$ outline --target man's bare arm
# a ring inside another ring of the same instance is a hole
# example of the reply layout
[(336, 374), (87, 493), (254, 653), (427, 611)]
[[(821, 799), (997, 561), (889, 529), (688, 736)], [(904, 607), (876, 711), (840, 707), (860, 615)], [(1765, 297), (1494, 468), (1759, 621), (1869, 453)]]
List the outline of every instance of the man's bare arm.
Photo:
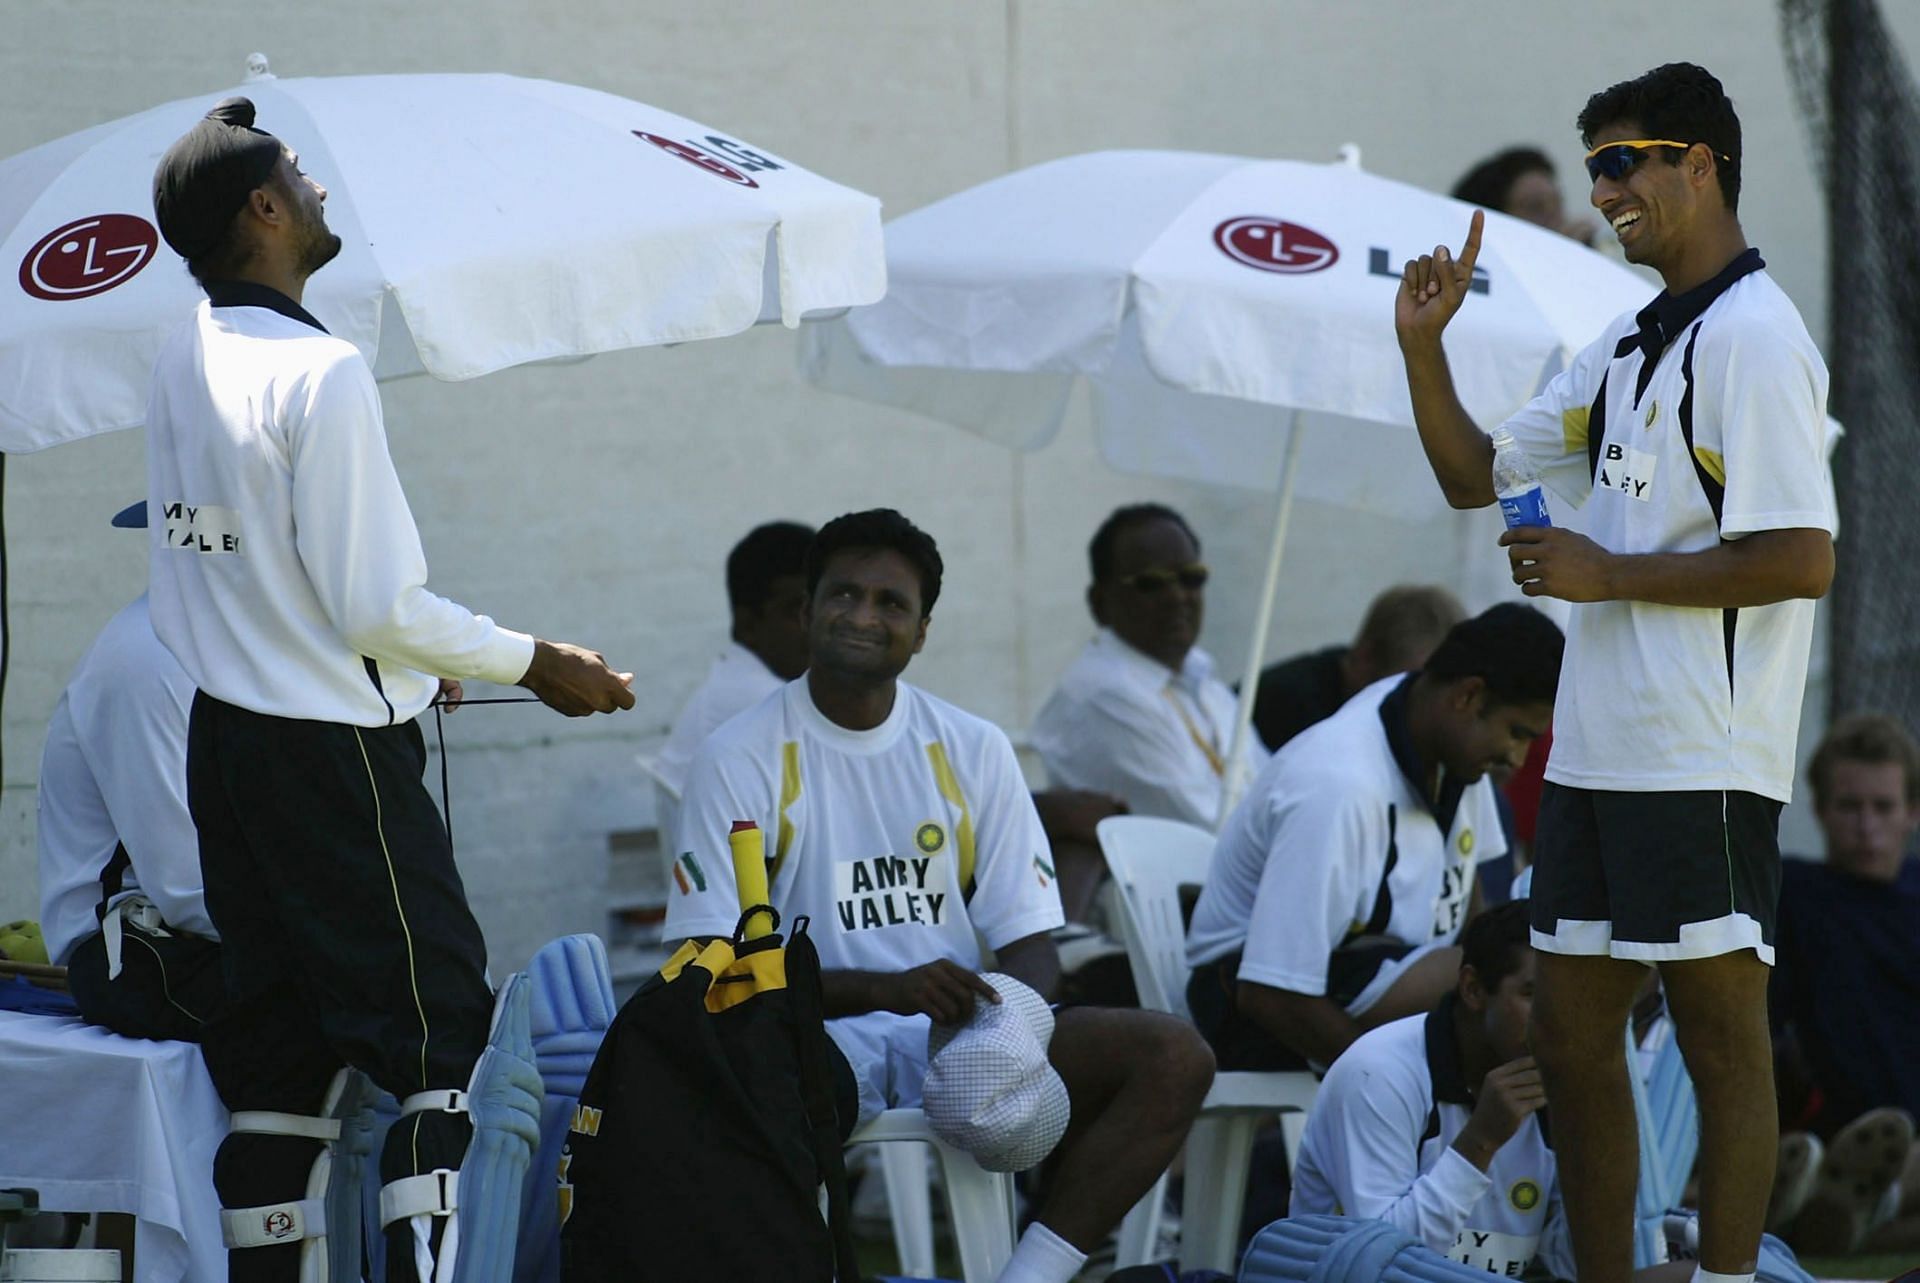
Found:
[(822, 972), (823, 1013), (828, 1019), (886, 1010), (900, 1015), (928, 1014), (936, 1023), (957, 1024), (971, 1018), (977, 996), (997, 1004), (1000, 1000), (999, 992), (977, 974), (943, 958), (902, 972), (831, 970)]
[(1057, 947), (1049, 934), (1043, 932), (1030, 935), (1013, 941), (996, 951), (998, 971), (1021, 981), (1050, 1002), (1056, 998), (1060, 976), (1060, 965)]
[(1499, 542), (1508, 547), (1513, 579), (1527, 596), (1550, 596), (1577, 602), (1627, 600), (1682, 607), (1741, 608), (1823, 596), (1832, 582), (1834, 559), (1831, 537), (1824, 530), (1805, 528), (1759, 531), (1697, 552), (1616, 555), (1571, 530), (1549, 527), (1522, 527), (1505, 532)]
[(1236, 1004), (1238, 1011), (1279, 1042), (1317, 1064), (1329, 1065), (1364, 1031), (1364, 1026), (1327, 997), (1307, 995), (1242, 979), (1236, 986)]
[(1416, 426), (1431, 467), (1449, 504), (1456, 508), (1480, 508), (1495, 502), (1491, 479), (1493, 452), (1490, 440), (1469, 417), (1456, 392), (1442, 342), (1443, 331), (1466, 297), (1481, 244), (1485, 216), (1476, 210), (1457, 263), (1444, 245), (1404, 266), (1402, 285), (1396, 295), (1395, 326), (1403, 355)]

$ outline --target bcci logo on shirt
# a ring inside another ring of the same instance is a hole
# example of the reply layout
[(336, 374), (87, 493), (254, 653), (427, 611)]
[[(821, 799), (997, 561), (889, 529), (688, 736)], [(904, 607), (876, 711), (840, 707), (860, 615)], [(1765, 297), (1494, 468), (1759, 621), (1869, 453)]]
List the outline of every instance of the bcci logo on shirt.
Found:
[(1539, 1185), (1531, 1179), (1523, 1179), (1514, 1183), (1509, 1192), (1509, 1202), (1514, 1209), (1527, 1213), (1537, 1207), (1541, 1199), (1541, 1190)]
[(923, 854), (934, 855), (943, 848), (946, 840), (945, 830), (938, 823), (928, 822), (918, 827), (914, 836), (915, 845)]
[(1465, 828), (1460, 833), (1456, 841), (1458, 852), (1464, 858), (1472, 855), (1475, 845), (1475, 838), (1474, 831), (1470, 828)]

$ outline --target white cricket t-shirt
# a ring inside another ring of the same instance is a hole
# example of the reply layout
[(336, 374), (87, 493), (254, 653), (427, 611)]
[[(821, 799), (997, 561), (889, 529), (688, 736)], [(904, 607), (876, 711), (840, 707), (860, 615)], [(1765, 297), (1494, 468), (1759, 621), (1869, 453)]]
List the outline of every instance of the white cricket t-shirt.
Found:
[[(1506, 426), (1538, 466), (1547, 485), (1585, 511), (1585, 530), (1608, 551), (1630, 554), (1695, 552), (1759, 531), (1790, 528), (1836, 529), (1825, 445), (1826, 369), (1796, 310), (1749, 250), (1715, 281), (1678, 298), (1662, 295), (1640, 313), (1623, 315)], [(1814, 601), (1801, 599), (1731, 611), (1619, 601), (1572, 604), (1547, 778), (1561, 785), (1616, 791), (1738, 790), (1788, 802), (1815, 609)], [(1670, 338), (1649, 375), (1641, 348), (1628, 340), (1656, 321)], [(1597, 430), (1602, 444), (1598, 475), (1590, 474), (1589, 441)], [(1707, 484), (1725, 494), (1717, 523)]]
[(1289, 1214), (1331, 1214), (1386, 1221), (1445, 1256), (1497, 1276), (1518, 1278), (1537, 1257), (1558, 1277), (1571, 1279), (1573, 1266), (1557, 1184), (1557, 1163), (1538, 1114), (1528, 1117), (1483, 1172), (1451, 1146), (1472, 1115), (1474, 1085), (1463, 1081), (1452, 1020), (1455, 999), (1450, 994), (1434, 1011), (1397, 1020), (1362, 1034), (1329, 1068), (1309, 1114), (1294, 1175)]
[(982, 961), (975, 932), (993, 949), (1064, 923), (1048, 842), (1007, 738), (997, 727), (901, 681), (887, 721), (867, 732), (839, 728), (816, 709), (802, 676), (710, 735), (688, 775), (665, 932), (671, 938), (732, 934), (739, 914), (728, 835), (735, 820), (753, 820), (764, 833), (772, 902), (787, 923), (805, 915), (824, 969), (897, 971), (942, 958), (976, 970)]
[(1462, 926), (1478, 862), (1506, 853), (1491, 780), (1442, 787), (1443, 799), (1458, 788), (1458, 801), (1443, 830), (1432, 803), (1418, 792), (1407, 771), (1419, 769), (1404, 741), (1404, 702), (1413, 676), (1393, 675), (1360, 691), (1335, 714), (1292, 739), (1263, 769), (1222, 830), (1187, 936), (1187, 962), (1194, 968), (1242, 951), (1238, 978), (1306, 995), (1326, 995), (1330, 957), (1343, 942), (1358, 935), (1386, 935), (1413, 945), (1452, 942)]
[(760, 702), (784, 684), (759, 656), (737, 642), (731, 642), (713, 662), (704, 680), (685, 703), (655, 763), (655, 771), (674, 791), (684, 794), (687, 775), (696, 753), (712, 732), (734, 716)]
[(205, 907), (197, 835), (186, 798), (186, 739), (195, 684), (154, 634), (144, 594), (112, 617), (80, 661), (51, 718), (42, 757), (36, 803), (41, 928), (51, 961), (65, 966), (75, 946), (97, 931), (102, 874), (119, 844), (127, 848), (130, 865), (122, 880), (122, 896), (138, 891), (152, 901), (171, 928), (213, 938), (216, 934)]
[(229, 704), (267, 715), (376, 727), (411, 720), (426, 708), (442, 676), (515, 684), (530, 665), (534, 642), (427, 590), (427, 567), (415, 524), (388, 451), (378, 391), (369, 365), (352, 344), (329, 335), (291, 299), (259, 285), (225, 283), (211, 288), (222, 302), (203, 302), (163, 346), (157, 359), (147, 413), (151, 616), (157, 633), (202, 691)]

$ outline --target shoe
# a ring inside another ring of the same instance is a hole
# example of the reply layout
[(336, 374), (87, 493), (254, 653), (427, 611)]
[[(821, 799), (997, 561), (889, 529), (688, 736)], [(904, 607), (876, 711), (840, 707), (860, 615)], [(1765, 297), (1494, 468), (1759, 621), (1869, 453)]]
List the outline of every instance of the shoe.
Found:
[(1818, 1137), (1809, 1132), (1792, 1132), (1781, 1137), (1774, 1181), (1764, 1222), (1766, 1231), (1778, 1235), (1783, 1234), (1803, 1209), (1812, 1193), (1825, 1150)]
[(1914, 1140), (1915, 1122), (1905, 1110), (1888, 1107), (1868, 1111), (1848, 1124), (1829, 1141), (1811, 1192), (1793, 1228), (1795, 1249), (1825, 1255), (1850, 1253), (1855, 1248), (1890, 1187), (1901, 1175)]

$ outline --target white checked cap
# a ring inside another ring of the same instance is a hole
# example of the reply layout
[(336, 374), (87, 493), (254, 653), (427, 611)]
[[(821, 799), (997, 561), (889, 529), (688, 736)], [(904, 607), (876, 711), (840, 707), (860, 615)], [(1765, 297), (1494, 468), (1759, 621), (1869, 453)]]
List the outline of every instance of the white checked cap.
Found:
[(923, 1111), (930, 1127), (943, 1141), (970, 1154), (985, 1170), (1017, 1173), (1037, 1165), (1058, 1143), (1071, 1120), (1067, 1087), (1046, 1058), (1055, 1020), (1045, 1001), (1027, 985), (1004, 974), (987, 973), (982, 977), (1002, 995), (1000, 1005), (976, 997), (974, 1014), (964, 1025), (932, 1025), (929, 1035), (929, 1068), (923, 1086)]

